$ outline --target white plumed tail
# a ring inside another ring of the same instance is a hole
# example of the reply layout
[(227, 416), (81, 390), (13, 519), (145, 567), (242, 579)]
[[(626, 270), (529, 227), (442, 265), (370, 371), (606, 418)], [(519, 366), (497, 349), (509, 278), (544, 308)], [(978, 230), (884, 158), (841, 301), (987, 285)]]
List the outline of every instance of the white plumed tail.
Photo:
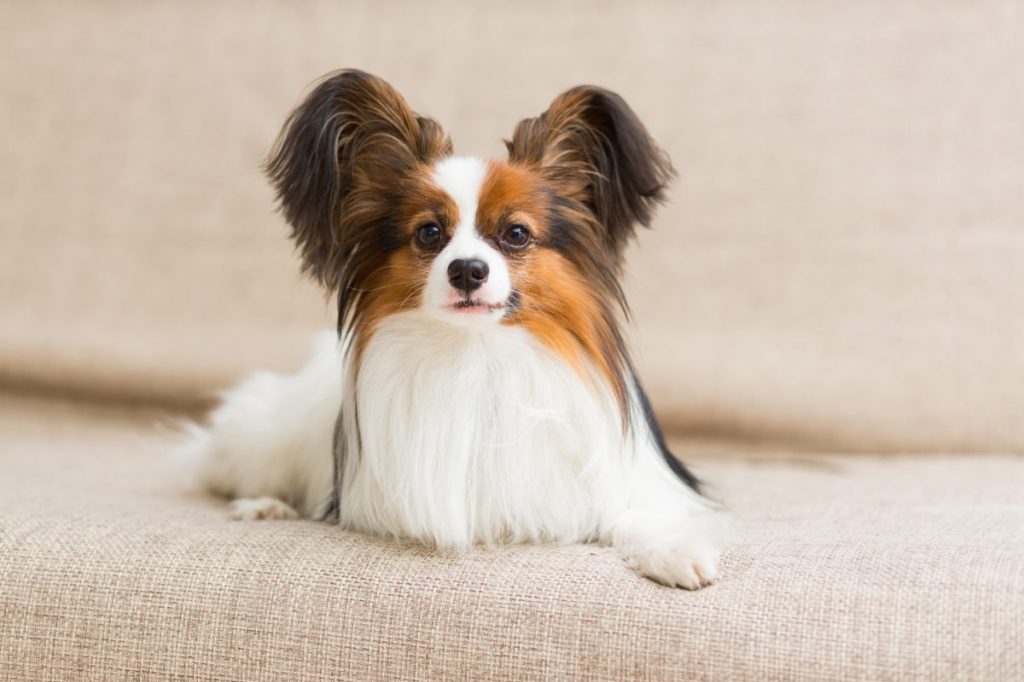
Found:
[(221, 495), (237, 498), (273, 497), (284, 501), (306, 516), (310, 516), (330, 493), (333, 481), (333, 429), (341, 403), (343, 370), (338, 339), (333, 333), (325, 332), (314, 336), (312, 356), (298, 373), (287, 375), (264, 372), (255, 373), (222, 395), (221, 404), (210, 415), (208, 425), (186, 424), (183, 429), (184, 436), (175, 454), (181, 468), (203, 488)]

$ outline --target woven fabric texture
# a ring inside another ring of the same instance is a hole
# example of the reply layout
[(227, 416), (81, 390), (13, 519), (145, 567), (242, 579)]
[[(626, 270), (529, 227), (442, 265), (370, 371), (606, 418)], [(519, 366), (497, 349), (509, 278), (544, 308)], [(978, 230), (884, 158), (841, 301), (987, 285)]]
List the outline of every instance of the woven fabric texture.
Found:
[[(0, 680), (426, 680), (431, 679), (1024, 680), (1024, 458), (991, 453), (1024, 453), (1024, 288), (1018, 285), (1024, 254), (1024, 13), (1014, 0), (966, 3), (911, 0), (724, 2), (283, 2), (233, 0), (75, 3), (0, 1)], [(497, 548), (453, 557), (304, 522), (232, 523), (223, 502), (189, 491), (167, 462), (166, 418), (108, 406), (131, 403), (192, 410), (246, 371), (296, 368), (312, 331), (332, 326), (330, 302), (303, 278), (259, 167), (283, 120), (312, 79), (346, 65), (381, 74), (452, 133), (458, 153), (502, 156), (501, 138), (570, 85), (593, 82), (621, 92), (672, 156), (679, 173), (669, 202), (627, 261), (638, 367), (683, 455), (731, 510), (733, 525), (717, 586), (691, 594), (638, 579), (611, 551), (591, 546)]]
[(719, 584), (696, 593), (662, 588), (636, 576), (609, 550), (591, 546), (498, 548), (454, 557), (357, 535), (312, 522), (231, 522), (223, 502), (188, 494), (166, 469), (161, 441), (142, 423), (38, 413), (5, 403), (0, 444), (0, 680), (136, 679), (357, 680), (487, 679), (906, 680), (1024, 680), (1024, 460), (994, 456), (894, 458), (804, 456), (785, 460), (697, 459), (696, 467), (730, 505), (734, 525)]

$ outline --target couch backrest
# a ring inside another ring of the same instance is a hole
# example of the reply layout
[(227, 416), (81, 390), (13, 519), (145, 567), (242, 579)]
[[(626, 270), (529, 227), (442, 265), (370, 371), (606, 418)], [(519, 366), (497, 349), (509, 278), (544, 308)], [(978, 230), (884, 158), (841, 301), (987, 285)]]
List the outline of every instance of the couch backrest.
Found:
[(561, 89), (586, 81), (621, 91), (670, 153), (679, 172), (671, 203), (633, 251), (629, 274), (638, 363), (665, 422), (690, 434), (736, 436), (791, 445), (864, 450), (1024, 450), (1024, 42), (1021, 9), (1011, 1), (979, 4), (870, 1), (853, 3), (652, 3), (641, 6), (543, 3), (483, 6), (477, 3), (256, 5), (240, 2), (124, 4), (7, 3), (0, 8), (0, 231), (0, 380), (5, 386), (189, 405), (252, 368), (291, 368), (301, 360), (308, 331), (332, 324), (329, 303), (301, 277), (259, 165), (287, 113), (310, 80), (338, 66), (358, 66), (389, 78), (417, 108), (443, 121), (462, 153), (497, 154), (517, 119), (540, 112)]

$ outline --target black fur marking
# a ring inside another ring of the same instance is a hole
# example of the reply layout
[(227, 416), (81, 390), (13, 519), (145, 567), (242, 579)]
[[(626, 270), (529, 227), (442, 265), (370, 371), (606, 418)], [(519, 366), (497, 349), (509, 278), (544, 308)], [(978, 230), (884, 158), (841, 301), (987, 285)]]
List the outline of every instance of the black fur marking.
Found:
[(635, 223), (648, 226), (652, 219), (655, 207), (665, 199), (665, 189), (674, 172), (666, 154), (657, 147), (634, 112), (618, 94), (598, 87), (585, 86), (577, 90), (585, 92), (589, 100), (584, 116), (593, 128), (599, 144), (591, 146), (588, 151), (591, 163), (599, 171), (605, 182), (598, 182), (599, 188), (591, 198), (594, 212), (607, 229), (607, 238), (610, 246), (620, 254), (627, 240), (634, 235)]
[(342, 485), (342, 474), (346, 457), (346, 445), (343, 431), (344, 409), (340, 409), (336, 419), (333, 440), (333, 484), (330, 496), (321, 509), (315, 520), (338, 524), (340, 520), (340, 493)]
[(522, 301), (522, 294), (517, 290), (513, 289), (509, 295), (506, 304), (508, 312), (514, 312), (520, 308)]
[(640, 405), (655, 445), (663, 458), (675, 475), (688, 486), (698, 493), (702, 493), (702, 486), (700, 481), (669, 449), (649, 399), (638, 378), (633, 370), (633, 379)]
[(576, 201), (552, 193), (549, 197), (551, 205), (548, 217), (550, 226), (548, 235), (542, 244), (558, 252), (574, 264), (579, 271), (583, 272), (613, 299), (628, 321), (630, 312), (626, 297), (619, 280), (619, 267), (617, 263), (608, 259), (600, 246), (596, 243), (588, 225), (577, 222), (574, 218), (579, 216)]

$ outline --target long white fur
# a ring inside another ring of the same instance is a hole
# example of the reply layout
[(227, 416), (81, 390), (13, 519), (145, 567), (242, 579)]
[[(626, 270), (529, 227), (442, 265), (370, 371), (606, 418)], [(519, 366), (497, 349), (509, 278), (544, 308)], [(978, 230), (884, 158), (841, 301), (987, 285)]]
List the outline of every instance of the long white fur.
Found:
[[(333, 434), (340, 407), (347, 455), (340, 498), (339, 525), (361, 532), (414, 539), (444, 548), (464, 549), (474, 544), (594, 541), (615, 546), (638, 572), (662, 583), (695, 589), (715, 579), (718, 557), (710, 523), (714, 517), (703, 499), (676, 478), (659, 453), (631, 386), (631, 428), (624, 429), (616, 401), (596, 370), (584, 377), (521, 327), (498, 324), (490, 313), (474, 313), (470, 318), (442, 307), (448, 283), (431, 273), (420, 309), (386, 317), (367, 345), (357, 368), (331, 333), (320, 336), (309, 364), (292, 377), (260, 372), (226, 394), (206, 429), (195, 431), (188, 446), (198, 459), (201, 478), (212, 491), (239, 498), (233, 513), (238, 518), (288, 517), (290, 510), (279, 499), (310, 517), (331, 493), (333, 484)], [(463, 219), (452, 242), (438, 255), (432, 267), (441, 273), (455, 257), (484, 257), (497, 275), (487, 298), (508, 296), (507, 269), (500, 255), (475, 235), (472, 224), (483, 165), (475, 160), (448, 160), (434, 174), (438, 182), (457, 202)]]

